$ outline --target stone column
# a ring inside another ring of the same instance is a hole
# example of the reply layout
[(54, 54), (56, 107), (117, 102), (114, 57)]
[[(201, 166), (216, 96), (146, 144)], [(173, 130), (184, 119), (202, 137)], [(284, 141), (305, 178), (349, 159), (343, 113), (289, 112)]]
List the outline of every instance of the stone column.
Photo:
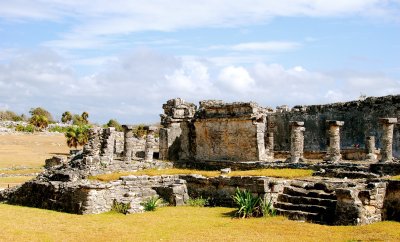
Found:
[(267, 132), (266, 146), (266, 150), (267, 158), (273, 159), (274, 157), (274, 134), (273, 132), (269, 132), (268, 134)]
[(341, 160), (342, 157), (340, 151), (340, 127), (344, 125), (344, 121), (328, 120), (326, 120), (326, 122), (329, 127), (329, 146), (327, 151), (327, 155), (324, 160), (333, 162), (337, 162)]
[(392, 149), (393, 143), (393, 134), (394, 124), (397, 123), (397, 118), (381, 118), (380, 121), (383, 127), (382, 143), (381, 154), (381, 158), (380, 162), (388, 162), (393, 161), (393, 153)]
[(376, 151), (375, 142), (375, 136), (367, 136), (366, 139), (366, 158), (368, 160), (376, 160), (377, 158), (377, 156), (375, 152)]
[(305, 128), (302, 126), (304, 126), (304, 122), (296, 121), (292, 121), (291, 123), (290, 121), (291, 131), (291, 145), (290, 154), (291, 156), (289, 161), (293, 163), (297, 163), (300, 161), (304, 161), (303, 152), (304, 154), (304, 134)]
[(129, 162), (132, 160), (133, 146), (133, 137), (134, 139), (133, 130), (133, 125), (122, 125), (124, 132), (124, 153), (123, 153), (125, 162), (126, 161)]
[(154, 147), (154, 134), (157, 129), (156, 127), (151, 126), (147, 126), (146, 129), (148, 132), (146, 137), (145, 152), (145, 161), (150, 162), (153, 160)]

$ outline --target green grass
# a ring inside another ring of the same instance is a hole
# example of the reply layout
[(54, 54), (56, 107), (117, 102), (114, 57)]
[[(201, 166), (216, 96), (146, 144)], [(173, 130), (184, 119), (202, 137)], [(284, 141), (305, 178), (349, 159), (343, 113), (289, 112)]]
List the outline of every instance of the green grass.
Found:
[(170, 207), (163, 207), (154, 212), (128, 215), (109, 213), (97, 215), (76, 215), (38, 209), (0, 204), (0, 241), (400, 241), (400, 222), (382, 222), (364, 226), (328, 226), (290, 221), (282, 217), (239, 219), (233, 219), (231, 215), (235, 209), (228, 208)]
[[(142, 175), (156, 176), (159, 175), (176, 175), (180, 174), (184, 175), (191, 174), (199, 174), (208, 177), (213, 177), (221, 175), (219, 171), (204, 171), (200, 170), (182, 169), (172, 168), (170, 169), (162, 169), (164, 170), (150, 169), (142, 170), (134, 172), (129, 172), (117, 173), (105, 174), (94, 176), (89, 178), (92, 179), (102, 181), (108, 181), (117, 180), (120, 176), (135, 175), (137, 176)], [(226, 175), (231, 176), (263, 176), (285, 178), (294, 178), (307, 177), (312, 175), (313, 170), (297, 169), (257, 169), (259, 170), (237, 171), (233, 171)]]

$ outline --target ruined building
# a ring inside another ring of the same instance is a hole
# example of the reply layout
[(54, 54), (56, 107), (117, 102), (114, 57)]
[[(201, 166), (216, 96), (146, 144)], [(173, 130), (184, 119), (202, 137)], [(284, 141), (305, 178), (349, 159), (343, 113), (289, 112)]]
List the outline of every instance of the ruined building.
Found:
[[(400, 131), (397, 123), (400, 117), (400, 96), (387, 96), (350, 102), (325, 105), (297, 106), (290, 110), (286, 105), (275, 109), (261, 107), (255, 103), (225, 103), (221, 101), (201, 101), (199, 107), (178, 98), (167, 101), (164, 105), (159, 132), (159, 146), (155, 137), (156, 127), (147, 127), (148, 132), (146, 138), (140, 140), (133, 136), (133, 125), (124, 125), (124, 133), (118, 133), (112, 128), (94, 128), (90, 130), (89, 141), (83, 150), (65, 160), (55, 157), (46, 161), (46, 171), (34, 179), (18, 187), (1, 191), (0, 200), (10, 203), (82, 214), (108, 212), (116, 202), (129, 205), (129, 213), (143, 212), (142, 202), (151, 197), (160, 196), (173, 205), (184, 205), (188, 198), (206, 197), (215, 206), (234, 206), (232, 196), (237, 188), (245, 189), (258, 196), (271, 201), (278, 213), (293, 219), (332, 225), (360, 225), (385, 220), (400, 220), (400, 182), (389, 178), (394, 175), (400, 175)], [(123, 176), (111, 182), (105, 182), (89, 179), (90, 175), (122, 171), (131, 171), (152, 168), (162, 169), (172, 167), (194, 167), (200, 169), (224, 169), (220, 176), (207, 178), (200, 175)], [(230, 169), (245, 170), (265, 167), (310, 169), (314, 171), (312, 177), (293, 179), (275, 178), (259, 176), (245, 176), (229, 177), (224, 173)], [(159, 148), (159, 160), (156, 154)]]
[[(247, 162), (254, 161), (259, 162), (272, 161), (272, 150), (277, 154), (298, 152), (299, 158), (291, 161), (296, 162), (304, 158), (313, 158), (337, 161), (342, 158), (362, 160), (366, 158), (366, 138), (374, 139), (373, 147), (388, 147), (387, 133), (391, 133), (389, 146), (393, 145), (393, 156), (400, 157), (400, 130), (396, 123), (396, 118), (400, 117), (400, 95), (375, 98), (370, 97), (362, 101), (356, 101), (324, 105), (296, 106), (291, 110), (279, 106), (276, 110), (261, 107), (255, 103), (225, 103), (221, 101), (201, 101), (198, 110), (194, 104), (188, 103), (181, 99), (172, 99), (163, 105), (164, 112), (161, 116), (160, 145), (160, 158), (165, 160), (186, 161), (236, 161)], [(382, 158), (389, 160), (393, 158), (391, 156)], [(301, 150), (294, 150), (298, 145)]]

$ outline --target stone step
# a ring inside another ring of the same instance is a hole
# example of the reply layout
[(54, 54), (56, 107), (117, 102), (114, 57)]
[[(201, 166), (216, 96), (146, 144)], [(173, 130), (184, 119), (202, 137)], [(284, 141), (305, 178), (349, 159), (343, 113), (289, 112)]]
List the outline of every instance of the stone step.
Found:
[(368, 179), (377, 178), (380, 176), (379, 175), (374, 173), (362, 171), (354, 171), (336, 170), (326, 170), (322, 172), (320, 171), (316, 172), (315, 171), (313, 175), (315, 176), (330, 177), (340, 178), (357, 179), (367, 178)]
[(321, 206), (329, 207), (331, 208), (335, 208), (336, 206), (337, 201), (332, 199), (315, 198), (309, 197), (298, 196), (294, 196), (286, 194), (280, 194), (277, 199), (278, 202), (292, 203), (295, 204), (305, 204)]
[(310, 197), (317, 198), (327, 199), (336, 200), (336, 195), (332, 193), (327, 193), (322, 190), (308, 189), (296, 187), (289, 186), (285, 186), (287, 187), (284, 187), (283, 193), (286, 194), (294, 196)]
[(304, 221), (309, 222), (322, 223), (321, 219), (321, 215), (316, 213), (306, 212), (302, 211), (288, 210), (277, 208), (276, 207), (277, 214), (280, 215), (284, 216), (291, 220)]
[(324, 214), (330, 213), (330, 214), (334, 213), (335, 209), (336, 208), (321, 206), (317, 205), (303, 204), (297, 204), (282, 202), (278, 202), (274, 204), (275, 209), (276, 208), (278, 208), (286, 210), (296, 211), (311, 212), (311, 213)]

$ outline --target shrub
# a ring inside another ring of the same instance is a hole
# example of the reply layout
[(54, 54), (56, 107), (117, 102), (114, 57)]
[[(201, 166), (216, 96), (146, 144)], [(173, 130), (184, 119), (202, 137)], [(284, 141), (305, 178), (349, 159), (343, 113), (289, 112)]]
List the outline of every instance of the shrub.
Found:
[(207, 199), (205, 199), (201, 197), (197, 198), (193, 198), (193, 199), (191, 198), (188, 200), (186, 204), (189, 206), (196, 207), (203, 207), (207, 205), (208, 203)]
[(121, 132), (123, 131), (123, 129), (121, 125), (118, 121), (114, 119), (110, 119), (106, 125), (105, 123), (105, 127), (115, 127), (115, 130)]
[(238, 217), (244, 218), (248, 217), (257, 216), (259, 213), (258, 209), (259, 210), (258, 206), (260, 202), (260, 198), (252, 195), (250, 191), (244, 190), (243, 191), (238, 188), (237, 187), (235, 195), (233, 197), (234, 202), (235, 202), (238, 207), (238, 211), (236, 213)]
[(38, 115), (34, 114), (29, 120), (29, 122), (30, 124), (35, 126), (38, 130), (42, 130), (46, 128), (48, 126), (49, 122), (48, 118), (46, 116), (42, 115)]
[(276, 210), (272, 205), (272, 197), (268, 202), (266, 198), (262, 199), (261, 199), (259, 207), (260, 207), (260, 211), (263, 217), (277, 216), (276, 215)]
[(16, 114), (16, 113), (12, 111), (7, 110), (5, 111), (0, 111), (0, 120), (15, 121), (23, 121), (24, 119), (24, 117), (22, 115), (20, 116)]
[(89, 130), (90, 126), (88, 125), (84, 125), (78, 126), (74, 125), (70, 127), (69, 126), (65, 134), (66, 139), (67, 137), (67, 144), (69, 147), (73, 147), (77, 148), (78, 145), (84, 146), (88, 141), (89, 135)]
[(127, 214), (128, 210), (132, 207), (130, 207), (130, 203), (117, 202), (115, 199), (113, 202), (113, 207), (112, 205), (111, 211), (119, 213)]
[(28, 112), (32, 115), (30, 116), (44, 116), (48, 122), (53, 123), (54, 121), (54, 120), (50, 112), (49, 112), (43, 108), (42, 107), (38, 107), (36, 108), (30, 108), (32, 109)]
[(146, 201), (140, 204), (144, 207), (145, 212), (146, 211), (155, 211), (158, 206), (158, 205), (161, 201), (161, 199), (155, 196), (153, 197), (152, 197)]
[(24, 126), (20, 124), (18, 124), (15, 128), (16, 131), (21, 132), (26, 132), (33, 133), (35, 130), (35, 126), (34, 126), (30, 124), (29, 124), (25, 126)]
[(69, 127), (55, 126), (53, 126), (47, 130), (50, 132), (56, 132), (63, 133), (67, 132)]

